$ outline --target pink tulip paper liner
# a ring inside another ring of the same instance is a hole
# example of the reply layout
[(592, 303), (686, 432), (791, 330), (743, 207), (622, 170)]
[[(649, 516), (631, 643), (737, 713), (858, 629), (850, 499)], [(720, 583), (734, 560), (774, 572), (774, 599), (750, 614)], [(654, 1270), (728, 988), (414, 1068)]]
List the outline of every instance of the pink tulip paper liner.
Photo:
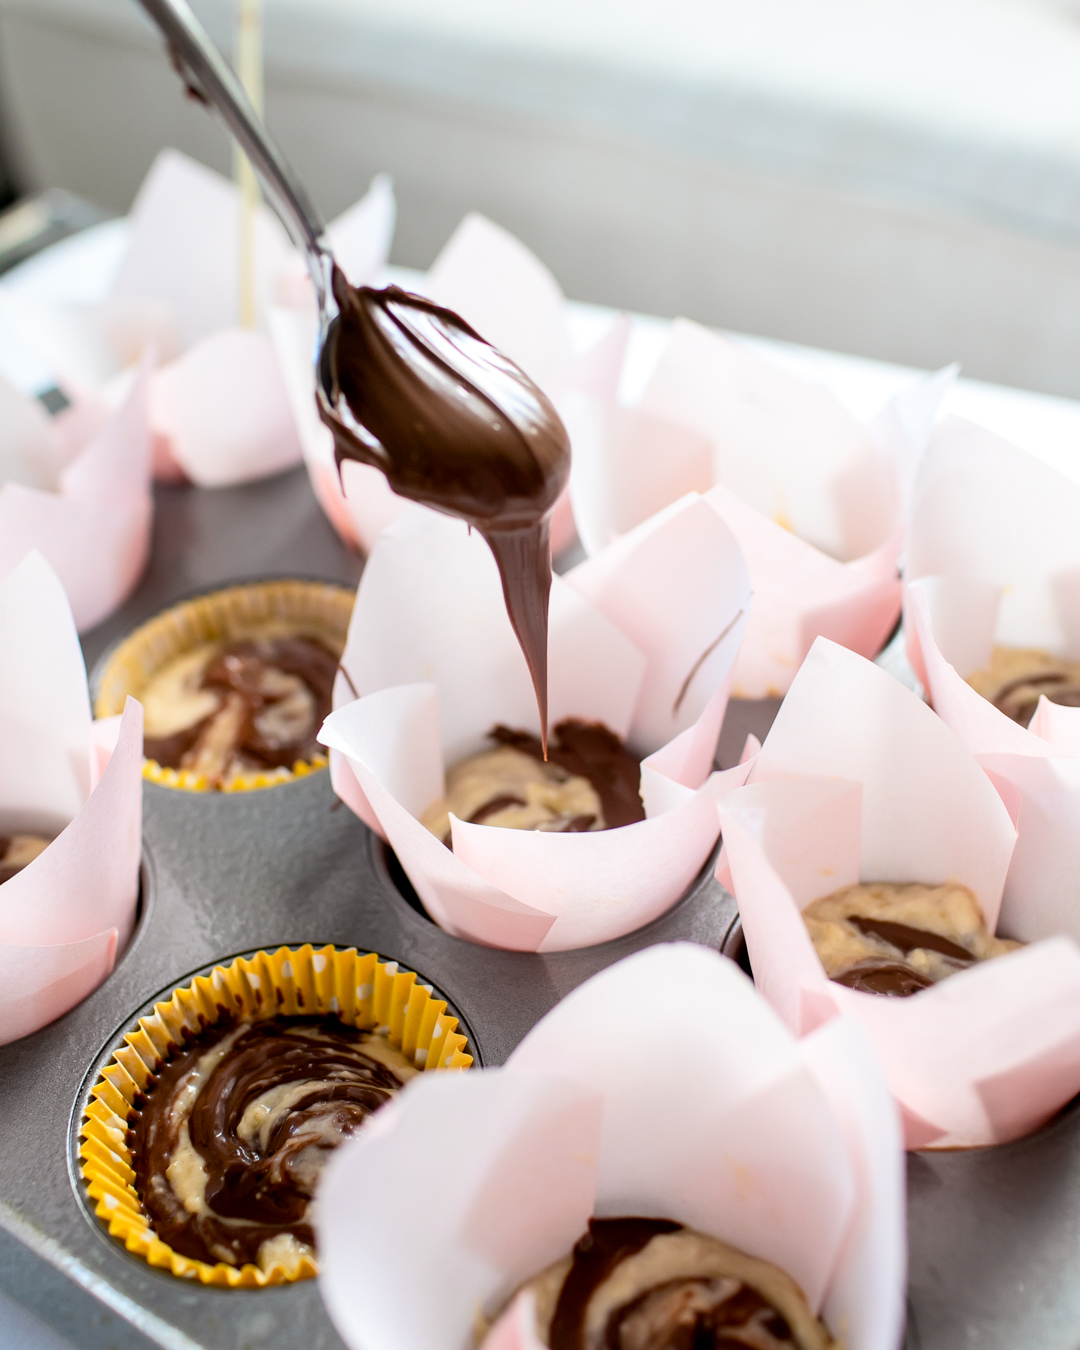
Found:
[(850, 990), (827, 980), (799, 911), (813, 899), (857, 881), (960, 882), (972, 888), (993, 932), (1015, 839), (1012, 821), (992, 783), (955, 735), (925, 704), (882, 670), (820, 638), (793, 684), (745, 785), (720, 801), (726, 874), (735, 892), (757, 985), (792, 1029), (801, 1035), (842, 1013), (860, 1022), (873, 1040), (903, 1114), (908, 1147), (968, 1146), (1004, 1142), (1037, 1128), (1080, 1089), (1080, 949), (1064, 938), (1052, 938), (970, 969), (909, 999), (888, 999)]
[[(846, 1018), (797, 1043), (733, 964), (702, 948), (683, 944), (652, 947), (604, 971), (570, 994), (526, 1038), (503, 1068), (410, 1085), (368, 1130), (334, 1154), (320, 1189), (317, 1221), (323, 1297), (336, 1327), (351, 1350), (455, 1350), (468, 1342), (478, 1313), (491, 1319), (521, 1283), (569, 1251), (593, 1213), (669, 1216), (780, 1266), (796, 1280), (849, 1350), (895, 1350), (903, 1319), (904, 1254), (902, 1157), (895, 1109), (866, 1037)], [(535, 1346), (528, 1324), (514, 1308), (487, 1347)], [(382, 1216), (377, 1229), (363, 1217), (374, 1210)], [(422, 1203), (423, 1225), (408, 1217)], [(456, 1160), (449, 1175), (440, 1158)]]
[[(159, 153), (137, 194), (129, 215), (130, 243), (111, 290), (113, 299), (153, 300), (166, 307), (173, 319), (181, 349), (185, 351), (213, 334), (236, 324), (239, 292), (239, 193), (234, 183), (174, 149)], [(268, 207), (260, 204), (256, 220), (256, 290), (260, 315), (273, 299), (276, 275), (292, 263), (293, 251), (285, 231)]]
[(1077, 657), (1076, 634), (1080, 629), (1080, 542), (1075, 525), (1080, 512), (1080, 486), (1018, 448), (963, 419), (949, 417), (935, 431), (916, 479), (908, 557), (905, 626), (909, 658), (937, 711), (995, 782), (1017, 820), (1019, 836), (1005, 885), (1001, 918), (1008, 932), (1027, 941), (1062, 932), (1080, 940), (1080, 912), (1075, 899), (1075, 881), (1080, 865), (1080, 711), (1042, 701), (1028, 730), (1013, 722), (966, 684), (966, 677), (988, 664), (995, 643)]
[(145, 363), (120, 407), (75, 455), (60, 476), (58, 492), (29, 488), (11, 481), (0, 488), (0, 575), (12, 570), (33, 548), (40, 551), (63, 582), (79, 631), (85, 631), (100, 622), (123, 603), (140, 579), (148, 556), (153, 509), (150, 487), (150, 440), (147, 408), (149, 369)]
[(929, 377), (895, 398), (868, 428), (855, 421), (831, 396), (698, 325), (677, 319), (664, 355), (638, 406), (631, 408), (572, 390), (560, 402), (575, 445), (571, 492), (579, 535), (591, 553), (689, 489), (700, 491), (736, 536), (750, 569), (755, 603), (733, 678), (733, 695), (751, 698), (782, 696), (817, 635), (824, 635), (866, 656), (877, 655), (900, 613), (898, 565), (903, 540), (902, 493), (953, 371)]
[[(1028, 728), (1022, 728), (977, 693), (940, 652), (932, 618), (936, 610), (954, 648), (961, 651), (979, 637), (980, 619), (986, 621), (981, 636), (992, 635), (999, 593), (993, 589), (991, 606), (977, 604), (980, 584), (963, 579), (923, 578), (907, 588), (909, 651), (914, 638), (929, 697), (937, 713), (966, 746), (996, 785), (1017, 825), (1018, 837), (1005, 883), (1002, 905), (1002, 924), (1010, 934), (1028, 942), (1060, 932), (1080, 941), (1080, 909), (1076, 902), (1076, 879), (1080, 872), (1080, 709), (1055, 705), (1043, 697)], [(957, 603), (967, 598), (966, 614), (959, 613)], [(950, 611), (956, 613), (957, 623), (948, 625)]]
[(138, 893), (141, 818), (142, 709), (133, 699), (109, 727), (91, 729), (85, 671), (71, 612), (59, 581), (40, 555), (34, 554), (0, 582), (0, 769), (0, 828), (54, 834), (53, 840), (35, 860), (0, 886), (0, 1045), (27, 1036), (74, 1007), (106, 978), (131, 935)]
[(571, 716), (601, 722), (647, 755), (643, 770), (648, 820), (618, 829), (574, 836), (503, 830), (452, 820), (453, 853), (423, 827), (418, 818), (442, 793), (444, 766), (484, 746), (489, 728), (498, 723), (538, 732), (535, 694), (505, 611), (498, 575), (486, 544), (453, 520), (410, 508), (382, 535), (362, 577), (335, 696), (336, 709), (323, 727), (336, 792), (393, 847), (431, 916), (449, 931), (479, 942), (525, 950), (561, 950), (608, 940), (657, 918), (684, 893), (717, 839), (713, 796), (734, 780), (710, 772), (727, 696), (727, 679), (749, 603), (745, 570), (730, 534), (705, 503), (691, 497), (594, 560), (553, 581), (549, 640), (550, 724)]
[(301, 462), (302, 450), (279, 360), (270, 336), (230, 325), (202, 339), (180, 357), (154, 373), (151, 390), (151, 418), (160, 453), (194, 483), (204, 487), (218, 487), (248, 482), (276, 474)]
[[(910, 583), (924, 577), (941, 577), (951, 584), (967, 581), (998, 592), (995, 619), (985, 632), (982, 615), (974, 633), (987, 645), (983, 656), (972, 650), (972, 668), (986, 662), (993, 641), (1012, 647), (1043, 649), (1064, 655), (1080, 656), (1080, 535), (1075, 527), (1080, 508), (1080, 485), (980, 426), (957, 417), (947, 417), (934, 430), (915, 479), (904, 578)], [(962, 669), (964, 661), (953, 645), (969, 625), (948, 623), (942, 630), (934, 623), (947, 659)]]

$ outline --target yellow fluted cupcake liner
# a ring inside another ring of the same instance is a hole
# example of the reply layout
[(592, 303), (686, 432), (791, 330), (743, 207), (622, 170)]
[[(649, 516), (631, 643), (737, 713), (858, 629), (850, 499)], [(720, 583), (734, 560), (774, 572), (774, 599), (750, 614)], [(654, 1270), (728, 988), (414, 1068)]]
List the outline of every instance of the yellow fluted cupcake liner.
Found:
[(129, 1251), (178, 1277), (226, 1288), (255, 1288), (307, 1278), (317, 1273), (314, 1263), (304, 1259), (297, 1268), (214, 1265), (180, 1255), (155, 1235), (137, 1192), (127, 1129), (147, 1084), (175, 1050), (224, 1018), (253, 1021), (281, 1014), (338, 1014), (346, 1024), (362, 1029), (385, 1029), (389, 1045), (424, 1071), (467, 1069), (473, 1062), (454, 1016), (446, 1016), (446, 1005), (411, 972), (399, 971), (396, 962), (381, 963), (375, 954), (308, 945), (241, 957), (178, 990), (139, 1023), (105, 1066), (93, 1087), (80, 1132), (81, 1173), (98, 1216)]
[[(338, 657), (343, 651), (356, 592), (332, 583), (298, 580), (280, 580), (239, 585), (193, 598), (164, 611), (134, 631), (110, 655), (98, 681), (94, 712), (98, 719), (122, 713), (128, 694), (139, 699), (148, 682), (168, 663), (199, 645), (217, 641), (234, 641), (261, 634), (279, 623), (300, 635), (316, 638)], [(275, 786), (326, 767), (328, 758), (319, 754), (291, 766), (239, 775), (223, 787), (222, 791), (242, 791)], [(150, 759), (144, 760), (144, 777), (165, 786), (196, 791), (211, 791), (211, 784), (204, 775), (165, 767)]]

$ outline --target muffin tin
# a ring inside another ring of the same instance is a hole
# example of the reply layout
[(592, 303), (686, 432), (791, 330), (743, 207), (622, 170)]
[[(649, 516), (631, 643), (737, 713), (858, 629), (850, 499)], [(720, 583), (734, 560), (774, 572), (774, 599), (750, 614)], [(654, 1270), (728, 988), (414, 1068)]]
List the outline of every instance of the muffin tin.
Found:
[[(663, 918), (632, 935), (594, 948), (545, 956), (497, 951), (452, 938), (428, 920), (382, 843), (335, 799), (325, 771), (260, 793), (205, 796), (145, 783), (142, 910), (134, 937), (110, 979), (77, 1009), (32, 1037), (0, 1049), (0, 1285), (86, 1350), (108, 1347), (306, 1347), (317, 1350), (341, 1346), (312, 1281), (263, 1290), (220, 1290), (191, 1284), (149, 1267), (109, 1238), (82, 1195), (76, 1163), (81, 1112), (98, 1067), (155, 997), (204, 968), (251, 950), (307, 942), (357, 946), (418, 972), (447, 998), (480, 1064), (500, 1064), (532, 1025), (568, 991), (606, 965), (655, 941), (692, 940), (737, 955), (741, 944), (734, 901), (712, 878), (713, 858), (682, 900)], [(1037, 1136), (996, 1149), (910, 1155), (909, 1350), (1027, 1345), (1074, 1350), (1080, 1342), (1080, 1289), (1074, 1277), (1080, 1234), (1080, 1114), (1072, 1107)], [(144, 584), (122, 612), (84, 641), (91, 661), (117, 637), (191, 588), (284, 571), (354, 582), (360, 564), (336, 542), (299, 470), (265, 483), (216, 493), (176, 488), (159, 490), (154, 555)], [(763, 736), (777, 705), (733, 703), (721, 743), (721, 763), (737, 760), (747, 729)]]

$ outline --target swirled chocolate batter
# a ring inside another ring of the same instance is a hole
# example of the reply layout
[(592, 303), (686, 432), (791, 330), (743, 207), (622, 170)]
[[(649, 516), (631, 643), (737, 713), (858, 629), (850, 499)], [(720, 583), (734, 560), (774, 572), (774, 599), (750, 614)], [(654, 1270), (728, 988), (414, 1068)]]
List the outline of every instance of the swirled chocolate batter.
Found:
[(51, 841), (47, 838), (31, 834), (14, 834), (10, 836), (0, 836), (0, 884), (8, 880), (19, 872), (43, 852)]
[(129, 1132), (138, 1190), (157, 1236), (180, 1254), (213, 1264), (280, 1266), (293, 1273), (303, 1258), (313, 1258), (312, 1194), (328, 1153), (418, 1071), (382, 1037), (327, 1016), (279, 1016), (267, 1020), (215, 1027), (178, 1053), (152, 1077)]
[(202, 644), (165, 665), (139, 694), (144, 706), (144, 753), (163, 766), (204, 775), (213, 786), (221, 787), (242, 774), (292, 765), (322, 752), (315, 738), (330, 709), (338, 658), (314, 637), (268, 629), (235, 641)]
[(1050, 702), (1071, 707), (1080, 706), (1080, 662), (1070, 661), (1035, 649), (1019, 649), (996, 646), (992, 651), (990, 666), (967, 677), (967, 682), (1015, 722), (1027, 727), (1035, 713), (1040, 697), (1045, 696)]
[(324, 346), (320, 379), (332, 407), (320, 402), (320, 416), (334, 434), (337, 464), (349, 458), (381, 469), (395, 493), (465, 520), (485, 537), (498, 563), (508, 614), (524, 653), (535, 687), (542, 729), (547, 727), (547, 644), (551, 511), (570, 474), (570, 444), (565, 428), (547, 397), (514, 362), (488, 344), (457, 314), (399, 288), (353, 288), (335, 266), (332, 287), (340, 310)]
[(639, 791), (640, 763), (613, 732), (601, 724), (568, 719), (556, 725), (545, 756), (541, 741), (530, 733), (497, 726), (488, 735), (498, 746), (460, 761), (447, 772), (446, 793), (424, 813), (421, 823), (450, 847), (450, 813), (464, 821), (508, 828), (554, 832), (581, 832), (614, 828), (645, 819)]
[(850, 886), (811, 902), (802, 913), (818, 955), (830, 979), (859, 991), (904, 998), (975, 964), (1015, 949), (1024, 944), (990, 935), (977, 900), (968, 888), (952, 883), (934, 887), (918, 884), (869, 883)]
[(552, 1350), (736, 1350), (737, 1346), (759, 1350), (828, 1350), (835, 1345), (824, 1326), (813, 1315), (796, 1283), (775, 1265), (748, 1256), (722, 1242), (667, 1220), (626, 1217), (590, 1220), (588, 1232), (576, 1243), (571, 1256), (548, 1268), (526, 1286), (535, 1293), (538, 1337)]

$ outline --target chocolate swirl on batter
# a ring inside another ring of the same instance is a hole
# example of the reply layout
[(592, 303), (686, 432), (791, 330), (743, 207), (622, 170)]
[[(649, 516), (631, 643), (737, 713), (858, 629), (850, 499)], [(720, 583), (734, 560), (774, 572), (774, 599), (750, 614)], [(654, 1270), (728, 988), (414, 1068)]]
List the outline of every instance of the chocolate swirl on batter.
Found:
[(556, 724), (554, 739), (545, 750), (539, 739), (527, 732), (498, 725), (489, 733), (491, 738), (537, 759), (555, 764), (573, 776), (585, 778), (591, 783), (600, 800), (606, 828), (610, 829), (644, 820), (645, 814), (639, 791), (641, 774), (640, 761), (627, 749), (616, 735), (601, 723), (569, 719)]
[[(320, 1168), (330, 1150), (390, 1098), (403, 1082), (388, 1066), (363, 1050), (373, 1037), (329, 1016), (280, 1016), (239, 1027), (220, 1025), (179, 1052), (151, 1079), (129, 1132), (138, 1189), (156, 1234), (174, 1250), (194, 1259), (232, 1264), (257, 1263), (263, 1242), (286, 1234), (311, 1247), (314, 1237), (306, 1214)], [(191, 1101), (191, 1080), (201, 1058), (235, 1033), (235, 1037)]]
[[(217, 711), (170, 735), (144, 738), (144, 753), (164, 767), (187, 768), (204, 743), (214, 739), (213, 756), (216, 762), (227, 766), (235, 754), (253, 768), (289, 767), (322, 751), (315, 737), (330, 710), (338, 659), (312, 637), (294, 636), (235, 642), (225, 646), (205, 670), (200, 687), (221, 695)], [(285, 699), (295, 696), (287, 685), (283, 690), (271, 677), (274, 670), (301, 682), (311, 697), (302, 701), (299, 717), (284, 707)]]
[[(609, 1350), (732, 1350), (739, 1346), (754, 1347), (758, 1350), (782, 1350), (797, 1343), (785, 1318), (755, 1290), (733, 1276), (691, 1277), (669, 1280), (644, 1291), (609, 1313), (602, 1343)], [(629, 1217), (590, 1220), (589, 1231), (574, 1247), (571, 1267), (560, 1290), (549, 1332), (550, 1350), (586, 1350), (585, 1323), (591, 1298), (622, 1262), (638, 1253), (656, 1236), (680, 1231), (681, 1225), (668, 1220)]]
[(867, 960), (858, 963), (832, 978), (837, 983), (857, 991), (892, 997), (908, 997), (932, 985), (933, 981), (905, 963), (897, 962)]
[[(549, 400), (516, 364), (485, 341), (457, 314), (399, 288), (353, 288), (335, 266), (332, 285), (339, 309), (323, 349), (322, 385), (332, 391), (333, 413), (320, 404), (320, 416), (334, 434), (336, 461), (355, 460), (381, 469), (395, 493), (465, 520), (483, 534), (498, 563), (507, 610), (533, 678), (544, 736), (547, 723), (547, 635), (550, 582), (550, 514), (570, 474), (569, 436)], [(352, 417), (346, 421), (338, 395)]]

